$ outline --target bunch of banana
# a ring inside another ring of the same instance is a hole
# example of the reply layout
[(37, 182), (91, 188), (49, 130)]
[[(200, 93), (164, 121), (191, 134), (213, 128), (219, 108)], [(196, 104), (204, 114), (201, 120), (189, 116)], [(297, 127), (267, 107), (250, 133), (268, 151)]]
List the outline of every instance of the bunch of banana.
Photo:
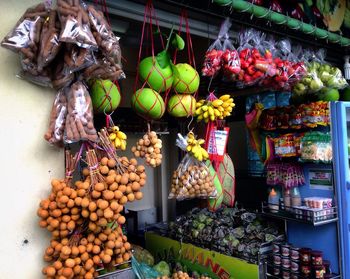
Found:
[(187, 145), (186, 150), (193, 155), (196, 159), (200, 161), (207, 160), (209, 157), (208, 152), (200, 145), (202, 145), (206, 142), (202, 139), (199, 139), (197, 140), (194, 135), (193, 132), (189, 132), (187, 136)]
[(223, 119), (228, 116), (230, 116), (232, 111), (235, 106), (235, 103), (233, 102), (233, 98), (230, 98), (230, 95), (226, 94), (214, 100), (206, 100), (202, 99), (196, 103), (196, 110), (194, 116), (197, 117), (197, 122), (201, 121), (205, 121), (206, 124), (210, 121), (214, 121), (217, 119)]
[(126, 149), (127, 141), (126, 143), (127, 137), (125, 133), (120, 131), (118, 126), (113, 126), (108, 130), (109, 134), (109, 139), (112, 143), (116, 149), (126, 150)]

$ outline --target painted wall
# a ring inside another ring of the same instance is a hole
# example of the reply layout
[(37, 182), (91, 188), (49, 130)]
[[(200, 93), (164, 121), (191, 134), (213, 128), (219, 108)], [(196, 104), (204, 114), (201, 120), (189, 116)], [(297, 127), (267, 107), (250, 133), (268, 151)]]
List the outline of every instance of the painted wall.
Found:
[[(38, 87), (16, 77), (20, 66), (17, 55), (8, 50), (0, 48), (0, 99), (1, 149), (0, 153), (1, 171), (1, 180), (0, 185), (1, 193), (0, 212), (1, 226), (0, 249), (0, 279), (34, 279), (41, 278), (41, 269), (43, 265), (42, 256), (45, 248), (49, 240), (47, 232), (37, 226), (36, 212), (39, 201), (48, 194), (50, 187), (50, 179), (56, 177), (62, 177), (64, 173), (64, 160), (62, 150), (49, 146), (43, 138), (47, 124), (49, 114), (54, 96), (54, 91)], [(26, 8), (39, 2), (34, 0), (26, 0), (20, 1), (0, 1), (1, 16), (0, 21), (0, 38), (2, 39), (13, 26), (24, 12)]]

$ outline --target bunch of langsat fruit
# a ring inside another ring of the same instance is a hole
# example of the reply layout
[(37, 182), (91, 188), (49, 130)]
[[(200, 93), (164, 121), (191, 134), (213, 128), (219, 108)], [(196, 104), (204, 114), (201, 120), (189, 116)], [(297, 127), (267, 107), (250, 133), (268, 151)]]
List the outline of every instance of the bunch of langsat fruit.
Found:
[(162, 161), (162, 156), (161, 151), (162, 147), (162, 143), (161, 139), (159, 139), (155, 131), (148, 131), (142, 138), (138, 140), (136, 146), (133, 146), (131, 150), (136, 158), (137, 157), (145, 158), (146, 164), (152, 167), (156, 167), (160, 165)]
[(118, 157), (109, 139), (106, 130), (102, 129), (99, 134), (105, 155), (99, 161), (94, 149), (87, 150), (85, 159), (88, 164), (88, 168), (84, 169), (82, 173), (84, 178), (73, 183), (72, 176), (79, 160), (79, 155), (72, 156), (68, 150), (66, 154), (66, 176), (64, 180), (53, 179), (51, 183), (52, 187), (50, 195), (45, 199), (41, 201), (37, 214), (41, 219), (39, 223), (40, 227), (47, 228), (51, 233), (52, 239), (44, 254), (44, 260), (49, 264), (43, 268), (43, 273), (48, 278), (68, 279), (73, 278), (94, 278), (98, 276), (97, 269), (103, 267), (108, 269), (129, 260), (131, 245), (123, 234), (120, 226), (126, 222), (125, 217), (121, 214), (126, 203), (142, 199), (141, 189), (146, 183), (145, 167), (137, 164), (136, 159), (129, 159), (125, 157)]

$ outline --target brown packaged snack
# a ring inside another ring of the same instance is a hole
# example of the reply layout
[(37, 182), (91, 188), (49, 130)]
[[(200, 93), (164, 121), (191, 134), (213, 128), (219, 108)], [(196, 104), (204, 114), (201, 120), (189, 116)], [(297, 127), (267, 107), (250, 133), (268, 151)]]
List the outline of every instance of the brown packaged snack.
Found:
[(65, 48), (64, 57), (64, 73), (66, 74), (70, 74), (88, 67), (95, 63), (95, 58), (94, 60), (93, 52), (90, 50), (85, 48), (81, 48), (76, 45), (72, 44), (66, 44)]
[(67, 88), (63, 88), (57, 92), (52, 108), (50, 116), (49, 126), (44, 136), (45, 140), (52, 144), (59, 145), (63, 145), (63, 139), (66, 119), (67, 111), (67, 99), (66, 94)]
[(120, 65), (114, 63), (114, 59), (106, 57), (102, 55), (98, 55), (96, 58), (96, 63), (85, 69), (83, 73), (83, 77), (87, 80), (94, 79), (99, 79), (97, 78), (104, 79), (117, 80), (123, 78), (125, 78), (125, 75), (123, 71), (120, 66)]
[(57, 12), (56, 10), (51, 10), (48, 18), (44, 22), (40, 38), (40, 48), (37, 59), (38, 69), (40, 71), (45, 67), (51, 63), (57, 55), (60, 49), (62, 44), (59, 40), (60, 26), (58, 23)]
[(100, 49), (105, 56), (111, 58), (114, 62), (114, 64), (118, 65), (121, 69), (121, 51), (118, 38), (115, 36), (110, 26), (106, 20), (104, 16), (103, 12), (95, 10), (95, 6), (89, 5), (87, 9), (88, 11), (90, 23), (93, 34)]
[(90, 29), (89, 18), (87, 12), (79, 0), (57, 0), (57, 8), (61, 22), (62, 28), (60, 36), (60, 41), (77, 44), (80, 47), (96, 50), (98, 47), (94, 37)]
[(94, 142), (98, 142), (98, 137), (93, 121), (93, 115), (92, 102), (86, 86), (80, 81), (76, 81), (78, 82), (73, 83), (68, 93), (68, 112), (66, 120), (65, 133), (64, 141), (67, 143), (77, 142), (81, 140), (89, 140)]
[(42, 3), (34, 7), (27, 9), (16, 25), (6, 36), (1, 42), (1, 46), (2, 46), (15, 52), (20, 52), (31, 58), (36, 57), (42, 26), (45, 19), (49, 13), (44, 4)]
[(69, 74), (65, 73), (64, 69), (63, 52), (62, 54), (61, 52), (55, 61), (52, 66), (52, 73), (51, 75), (52, 85), (54, 89), (58, 90), (69, 85), (74, 79), (74, 74), (72, 73)]

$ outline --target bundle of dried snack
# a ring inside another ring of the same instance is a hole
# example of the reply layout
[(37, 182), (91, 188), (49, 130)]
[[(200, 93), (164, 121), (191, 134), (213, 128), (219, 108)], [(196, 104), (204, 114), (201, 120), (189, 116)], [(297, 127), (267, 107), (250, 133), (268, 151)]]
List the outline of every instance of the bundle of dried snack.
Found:
[(57, 0), (57, 8), (59, 15), (62, 27), (60, 37), (60, 41), (77, 44), (80, 47), (91, 49), (97, 49), (97, 44), (92, 34), (90, 27), (88, 14), (85, 8), (79, 0)]
[(53, 9), (50, 12), (48, 19), (45, 20), (42, 30), (40, 38), (40, 47), (37, 60), (38, 70), (42, 72), (42, 69), (50, 64), (54, 59), (57, 55), (62, 45), (63, 44), (59, 41), (60, 25), (57, 18), (57, 11)]
[(79, 47), (77, 45), (71, 44), (66, 44), (64, 54), (64, 73), (66, 74), (70, 74), (84, 69), (90, 66), (95, 63), (95, 60), (92, 51), (88, 49)]
[(63, 56), (61, 60), (61, 54), (60, 52), (59, 56), (55, 62), (52, 66), (51, 80), (53, 88), (57, 90), (69, 85), (69, 84), (73, 82), (74, 78), (74, 74), (72, 73), (65, 73), (64, 69), (64, 65)]
[(93, 117), (92, 104), (90, 96), (85, 85), (80, 81), (76, 81), (71, 87), (68, 93), (68, 106), (65, 133), (65, 137), (64, 139), (66, 143), (70, 143), (75, 142), (82, 140), (98, 141), (98, 137), (93, 121)]
[(104, 55), (112, 59), (116, 65), (119, 65), (121, 69), (121, 50), (119, 44), (119, 40), (114, 34), (111, 27), (106, 20), (102, 12), (96, 10), (94, 6), (89, 5), (87, 9), (88, 11), (90, 23), (93, 33), (99, 48)]
[(63, 138), (65, 126), (67, 111), (67, 99), (66, 95), (67, 87), (57, 92), (52, 108), (50, 116), (50, 120), (48, 129), (44, 136), (45, 140), (52, 144), (60, 144), (63, 142)]

